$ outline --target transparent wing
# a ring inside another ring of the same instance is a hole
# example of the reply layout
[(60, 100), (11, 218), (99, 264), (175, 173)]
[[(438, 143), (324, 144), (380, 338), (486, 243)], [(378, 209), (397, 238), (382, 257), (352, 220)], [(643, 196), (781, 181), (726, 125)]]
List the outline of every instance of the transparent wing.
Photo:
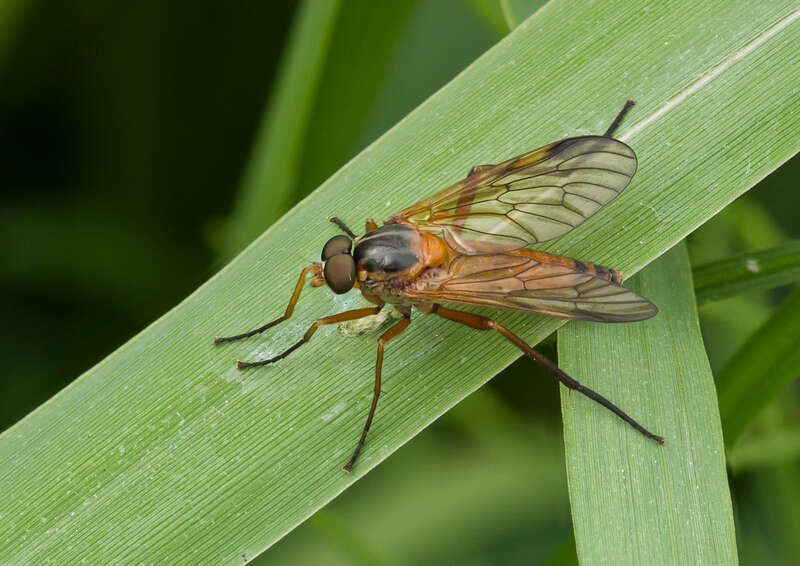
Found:
[(561, 140), (497, 165), (478, 167), (465, 179), (391, 217), (388, 223), (411, 223), (421, 230), (433, 233), (443, 238), (451, 248), (459, 253), (471, 255), (517, 249), (561, 236), (579, 225), (624, 190), (637, 168), (636, 155), (630, 147), (616, 139), (600, 136), (584, 136)]
[(568, 318), (604, 322), (627, 322), (641, 320), (654, 316), (659, 311), (651, 302), (621, 285), (619, 272), (600, 266), (532, 250), (523, 249), (505, 253), (479, 256), (460, 255), (450, 263), (449, 267), (429, 277), (419, 279), (416, 285), (402, 291), (410, 300), (428, 302), (447, 302), (482, 306)]

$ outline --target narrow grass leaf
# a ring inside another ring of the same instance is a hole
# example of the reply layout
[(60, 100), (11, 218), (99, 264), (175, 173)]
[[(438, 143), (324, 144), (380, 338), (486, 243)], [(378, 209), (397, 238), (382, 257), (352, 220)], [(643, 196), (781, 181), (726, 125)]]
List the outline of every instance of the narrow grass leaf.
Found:
[(229, 254), (238, 251), (264, 230), (294, 204), (309, 193), (357, 152), (356, 142), (379, 90), (396, 45), (416, 2), (372, 2), (368, 0), (352, 0), (343, 4), (339, 2), (317, 2), (310, 0), (301, 5), (274, 94), (269, 102), (229, 229)]
[(644, 425), (666, 439), (662, 448), (592, 401), (562, 388), (568, 478), (577, 549), (581, 564), (734, 564), (737, 556), (732, 511), (725, 466), (725, 453), (714, 382), (702, 341), (692, 289), (691, 272), (684, 243), (679, 245), (642, 271), (629, 286), (658, 305), (661, 313), (647, 321), (626, 325), (570, 324), (559, 330), (559, 359), (562, 369), (603, 394)]
[[(297, 164), (297, 200), (306, 196), (362, 148), (356, 145), (383, 82), (398, 42), (417, 3), (415, 0), (405, 0), (401, 2), (376, 2), (372, 0), (349, 0), (341, 6), (329, 48), (310, 122), (311, 126), (305, 139), (301, 163)], [(266, 193), (264, 198), (269, 198), (270, 190), (268, 186), (261, 189)], [(253, 156), (255, 161), (261, 156)]]
[(766, 406), (777, 395), (793, 380), (800, 376), (800, 349), (797, 344), (800, 333), (800, 286), (781, 303), (772, 315), (736, 352), (717, 377), (720, 407), (727, 446), (732, 447), (746, 428)]
[(722, 299), (748, 291), (766, 290), (800, 281), (800, 241), (793, 240), (771, 248), (742, 254), (699, 265), (693, 269), (695, 289), (698, 304)]
[(268, 226), (287, 211), (295, 201), (295, 191), (302, 153), (319, 84), (340, 5), (340, 0), (303, 0), (298, 7), (271, 97), (263, 117), (246, 171), (230, 225), (226, 253), (229, 257), (240, 251)]
[(800, 430), (794, 428), (772, 430), (754, 435), (749, 435), (735, 444), (728, 452), (727, 458), (729, 467), (736, 473), (740, 473), (752, 469), (760, 467), (774, 466), (800, 460)]
[(545, 4), (547, 0), (499, 0), (500, 7), (507, 27), (512, 30)]
[(0, 68), (2, 68), (8, 47), (14, 39), (17, 30), (30, 4), (29, 0), (6, 0), (0, 4)]
[(468, 4), (471, 8), (486, 25), (499, 37), (506, 35), (510, 30), (506, 22), (501, 4), (499, 0), (467, 0)]

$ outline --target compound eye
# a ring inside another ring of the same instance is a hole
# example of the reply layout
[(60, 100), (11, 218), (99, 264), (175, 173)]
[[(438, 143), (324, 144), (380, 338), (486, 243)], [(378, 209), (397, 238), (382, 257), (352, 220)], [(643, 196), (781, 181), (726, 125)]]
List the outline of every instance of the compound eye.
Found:
[(351, 290), (354, 286), (356, 274), (355, 261), (349, 254), (341, 253), (327, 260), (324, 265), (323, 274), (327, 283), (331, 290), (337, 294), (342, 294)]
[(330, 239), (323, 248), (321, 256), (322, 261), (326, 261), (335, 255), (344, 254), (350, 254), (352, 242), (347, 236), (341, 235), (337, 235)]

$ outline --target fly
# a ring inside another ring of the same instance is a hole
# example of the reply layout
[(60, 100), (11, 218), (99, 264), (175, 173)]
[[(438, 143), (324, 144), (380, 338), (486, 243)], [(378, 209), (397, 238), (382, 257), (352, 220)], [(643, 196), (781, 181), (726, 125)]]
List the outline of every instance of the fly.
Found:
[(603, 136), (583, 136), (564, 139), (496, 165), (474, 166), (465, 179), (390, 217), (381, 227), (368, 218), (364, 235), (358, 237), (340, 218), (330, 218), (346, 235), (333, 236), (322, 248), (321, 259), (303, 269), (284, 315), (250, 332), (214, 340), (218, 344), (254, 336), (290, 318), (308, 275), (312, 275), (311, 287), (327, 286), (338, 295), (356, 288), (374, 305), (317, 319), (298, 342), (271, 359), (236, 363), (239, 369), (273, 364), (305, 344), (320, 326), (354, 320), (377, 314), (388, 303), (396, 307), (403, 317), (378, 338), (373, 400), (361, 435), (352, 456), (343, 469), (350, 472), (363, 447), (375, 413), (381, 390), (381, 373), (385, 344), (403, 332), (410, 325), (412, 308), (479, 330), (494, 330), (547, 369), (568, 388), (577, 391), (605, 407), (647, 437), (663, 445), (663, 438), (651, 432), (606, 398), (575, 380), (505, 327), (489, 317), (445, 307), (441, 303), (472, 305), (600, 322), (626, 322), (644, 320), (657, 314), (658, 309), (648, 300), (621, 285), (622, 273), (613, 269), (526, 248), (562, 236), (581, 224), (625, 189), (637, 168), (637, 158), (632, 148), (611, 136), (633, 103), (628, 101)]

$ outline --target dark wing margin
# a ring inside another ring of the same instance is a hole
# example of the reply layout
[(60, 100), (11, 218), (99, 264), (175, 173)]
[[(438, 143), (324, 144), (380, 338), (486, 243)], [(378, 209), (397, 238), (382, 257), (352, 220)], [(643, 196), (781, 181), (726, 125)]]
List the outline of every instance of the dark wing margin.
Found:
[(637, 168), (636, 155), (630, 147), (616, 139), (600, 136), (582, 136), (559, 141), (491, 167), (483, 167), (463, 180), (391, 217), (389, 223), (411, 223), (419, 229), (441, 236), (453, 250), (461, 254), (474, 255), (513, 250), (558, 237), (574, 229), (625, 189)]
[(543, 314), (551, 316), (600, 322), (628, 322), (647, 319), (658, 313), (655, 304), (619, 284), (621, 276), (618, 272), (604, 267), (532, 250), (517, 250), (512, 252), (482, 256), (460, 256), (451, 262), (449, 267), (438, 275), (419, 280), (415, 286), (402, 293), (414, 301), (456, 303)]

